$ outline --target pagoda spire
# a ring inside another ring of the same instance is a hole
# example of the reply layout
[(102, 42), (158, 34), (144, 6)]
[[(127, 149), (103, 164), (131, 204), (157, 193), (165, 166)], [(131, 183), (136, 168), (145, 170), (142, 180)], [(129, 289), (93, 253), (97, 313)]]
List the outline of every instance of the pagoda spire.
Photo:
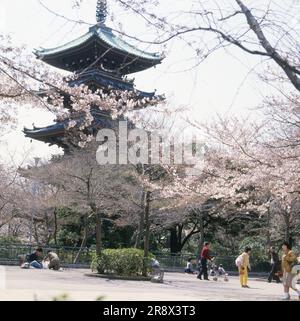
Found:
[(107, 9), (107, 1), (105, 0), (98, 0), (97, 2), (96, 13), (96, 17), (97, 23), (102, 24), (104, 24), (105, 23), (108, 12)]

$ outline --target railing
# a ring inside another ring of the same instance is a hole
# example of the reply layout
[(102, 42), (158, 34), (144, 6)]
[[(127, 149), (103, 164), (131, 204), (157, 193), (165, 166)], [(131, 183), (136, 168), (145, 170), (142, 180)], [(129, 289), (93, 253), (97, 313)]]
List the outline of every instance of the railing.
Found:
[[(188, 258), (192, 258), (197, 261), (196, 255), (188, 254), (169, 254), (155, 253), (156, 258), (160, 263), (161, 267), (173, 270), (183, 270), (186, 265)], [(230, 271), (236, 271), (237, 269), (235, 264), (236, 256), (216, 256), (214, 262), (217, 266), (218, 265), (222, 264), (225, 270)], [(251, 265), (251, 272), (265, 272), (269, 271), (270, 267), (270, 263), (266, 261), (254, 261)], [(197, 264), (194, 264), (194, 269), (197, 270)]]
[(154, 253), (154, 254), (159, 262), (161, 267), (163, 268), (174, 269), (174, 270), (181, 269), (183, 270), (186, 265), (187, 260), (192, 257), (194, 256), (190, 254), (184, 254), (186, 253), (180, 254), (176, 254)]
[[(77, 256), (76, 264), (79, 265), (90, 266), (92, 257), (92, 255), (95, 251), (94, 247), (81, 249), (77, 247), (45, 246), (43, 249), (45, 255), (49, 249), (54, 250), (60, 258), (63, 265), (73, 265)], [(35, 245), (27, 245), (16, 244), (12, 245), (0, 245), (0, 263), (18, 263), (21, 255), (26, 255), (32, 253), (37, 246)], [(194, 258), (196, 262), (196, 256), (188, 253), (177, 254), (161, 253), (154, 253), (162, 268), (178, 271), (183, 271), (189, 258)], [(236, 271), (235, 261), (236, 257), (232, 256), (216, 256), (215, 261), (214, 261), (217, 265), (222, 264), (226, 271)], [(269, 270), (270, 266), (268, 262), (255, 262), (252, 266), (252, 272), (266, 272)], [(193, 268), (197, 269), (196, 263)]]
[[(90, 265), (91, 261), (91, 254), (94, 250), (89, 248), (82, 248), (81, 252), (79, 247), (67, 247), (53, 246), (49, 247), (45, 246), (47, 247), (43, 247), (44, 253), (46, 256), (47, 251), (51, 249), (57, 253), (60, 259), (63, 264), (74, 264), (75, 259), (78, 255), (77, 261), (76, 259), (76, 264), (83, 265)], [(18, 262), (21, 256), (23, 256), (32, 253), (37, 246), (29, 245), (24, 245), (17, 244), (13, 245), (0, 245), (0, 262), (12, 262), (10, 263)]]

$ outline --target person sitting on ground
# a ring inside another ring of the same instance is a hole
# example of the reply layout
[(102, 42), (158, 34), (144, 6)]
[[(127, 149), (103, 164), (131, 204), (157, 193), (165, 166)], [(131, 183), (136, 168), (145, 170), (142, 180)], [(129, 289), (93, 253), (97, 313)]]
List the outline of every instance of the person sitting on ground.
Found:
[(30, 267), (37, 269), (43, 269), (42, 258), (43, 250), (42, 248), (38, 248), (31, 254), (30, 254), (27, 260), (27, 263), (28, 261)]
[(58, 255), (54, 252), (50, 250), (47, 253), (46, 258), (45, 256), (44, 261), (49, 261), (49, 263), (48, 268), (57, 271), (60, 269), (60, 261)]
[(193, 266), (192, 262), (192, 258), (190, 258), (187, 260), (187, 264), (186, 267), (184, 271), (186, 272), (184, 273), (193, 274), (194, 274)]
[(226, 274), (226, 272), (222, 264), (220, 264), (218, 268), (218, 273), (221, 277), (222, 276)]

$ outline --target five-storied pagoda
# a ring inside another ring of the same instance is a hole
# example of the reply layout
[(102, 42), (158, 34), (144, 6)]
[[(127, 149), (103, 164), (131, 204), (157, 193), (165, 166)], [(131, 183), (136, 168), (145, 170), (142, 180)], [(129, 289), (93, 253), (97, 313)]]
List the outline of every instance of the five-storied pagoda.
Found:
[[(154, 98), (156, 93), (148, 93), (135, 90), (133, 81), (127, 80), (126, 75), (142, 71), (148, 69), (161, 63), (163, 59), (162, 55), (145, 52), (124, 41), (113, 33), (112, 29), (106, 26), (107, 8), (106, 0), (98, 0), (96, 14), (97, 24), (91, 27), (87, 33), (80, 37), (56, 48), (48, 49), (43, 49), (35, 51), (37, 58), (50, 65), (70, 72), (75, 73), (75, 80), (68, 81), (71, 87), (83, 84), (92, 89), (132, 91), (137, 98)], [(66, 141), (66, 122), (62, 121), (57, 121), (54, 125), (43, 128), (23, 129), (26, 137), (68, 149), (68, 145)], [(92, 113), (94, 120), (92, 126), (94, 130), (101, 128), (113, 127), (115, 122), (111, 117), (109, 112), (102, 111), (98, 108), (93, 108)]]

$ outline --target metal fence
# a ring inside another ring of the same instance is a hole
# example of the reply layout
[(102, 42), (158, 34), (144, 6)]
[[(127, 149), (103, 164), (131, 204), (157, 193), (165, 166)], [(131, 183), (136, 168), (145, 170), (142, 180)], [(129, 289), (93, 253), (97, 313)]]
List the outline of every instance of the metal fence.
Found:
[[(155, 253), (155, 255), (160, 264), (163, 268), (173, 269), (176, 270), (181, 269), (183, 270), (186, 265), (189, 258), (194, 258), (193, 261), (194, 268), (197, 269), (197, 261), (194, 255), (188, 254), (169, 254)], [(214, 261), (217, 265), (222, 264), (226, 270), (232, 270), (230, 271), (236, 270), (235, 261), (236, 257), (216, 257), (215, 261)]]
[[(160, 263), (161, 267), (172, 270), (176, 270), (176, 271), (184, 269), (189, 258), (193, 258), (194, 267), (195, 271), (198, 267), (197, 264), (197, 260), (195, 255), (189, 254), (169, 254), (155, 253), (156, 258)], [(235, 264), (236, 256), (216, 256), (214, 262), (217, 266), (218, 265), (222, 264), (226, 271), (236, 271), (237, 269)], [(270, 263), (266, 261), (253, 261), (251, 267), (251, 272), (265, 272), (269, 271), (270, 267)]]
[[(87, 247), (81, 249), (77, 247), (70, 247), (54, 246), (48, 247), (43, 247), (45, 254), (50, 249), (55, 251), (58, 255), (63, 265), (73, 265), (77, 255), (76, 265), (86, 267), (90, 266), (92, 258), (92, 253), (94, 253), (96, 249)], [(0, 245), (0, 263), (5, 264), (17, 264), (21, 256), (24, 256), (34, 251), (37, 246), (31, 245), (26, 245), (16, 244), (14, 245)], [(194, 258), (196, 262), (195, 255), (188, 253), (177, 254), (163, 253), (154, 253), (162, 268), (177, 271), (183, 271), (189, 258)], [(235, 261), (236, 257), (232, 256), (216, 256), (215, 262), (217, 265), (222, 264), (227, 271), (236, 271)], [(252, 266), (252, 272), (264, 272), (268, 271), (270, 266), (268, 262), (256, 262)], [(197, 269), (197, 264), (194, 264), (194, 268)]]
[(159, 262), (162, 268), (174, 269), (175, 270), (180, 269), (184, 269), (184, 268), (186, 265), (187, 260), (191, 257), (194, 257), (190, 254), (177, 254), (159, 253), (154, 253), (154, 254), (156, 258)]
[[(90, 265), (91, 261), (91, 255), (94, 250), (90, 248), (85, 248), (81, 249), (76, 247), (63, 247), (55, 246), (47, 247), (42, 247), (46, 255), (48, 250), (52, 250), (56, 252), (60, 258), (61, 262), (68, 265), (74, 264), (76, 256), (79, 256), (75, 264), (82, 265)], [(32, 253), (37, 246), (31, 245), (23, 245), (18, 244), (14, 245), (0, 245), (0, 262), (5, 263), (15, 263), (19, 262), (20, 258), (29, 254)]]

